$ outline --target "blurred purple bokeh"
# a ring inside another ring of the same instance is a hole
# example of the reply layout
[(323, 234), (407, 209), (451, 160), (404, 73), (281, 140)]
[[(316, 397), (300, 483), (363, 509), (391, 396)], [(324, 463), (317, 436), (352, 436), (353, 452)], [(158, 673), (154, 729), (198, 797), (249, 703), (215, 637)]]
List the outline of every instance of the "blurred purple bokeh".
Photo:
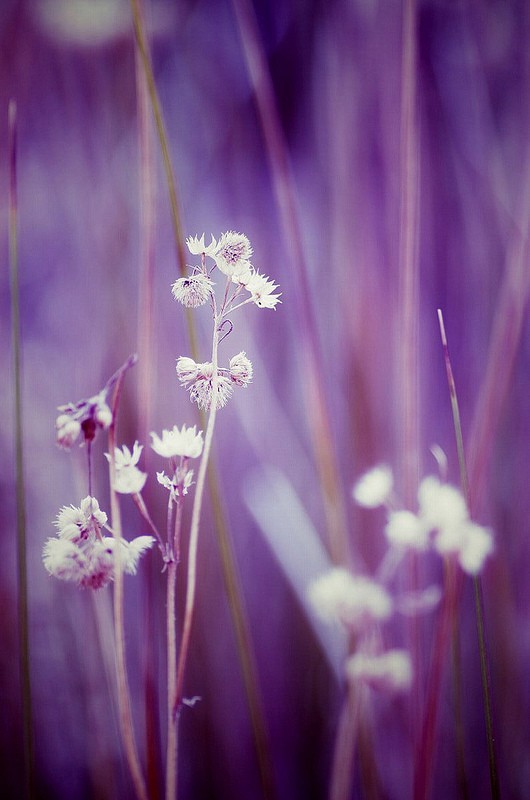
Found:
[[(18, 208), (31, 672), (34, 728), (36, 798), (112, 798), (133, 796), (121, 749), (113, 697), (111, 589), (94, 595), (48, 577), (40, 556), (58, 510), (86, 496), (85, 451), (61, 452), (54, 444), (55, 407), (95, 393), (129, 354), (140, 349), (138, 308), (141, 240), (139, 147), (134, 36), (128, 0), (4, 0), (0, 8), (0, 199), (3, 264), (0, 282), (2, 401), (0, 495), (3, 510), (0, 549), (1, 647), (0, 795), (21, 798), (23, 749), (18, 654), (13, 417), (7, 217), (7, 107), (13, 97), (18, 107)], [(300, 286), (284, 233), (268, 156), (233, 6), (220, 0), (144, 0), (156, 79), (168, 132), (185, 235), (243, 230), (253, 243), (255, 266), (280, 284), (282, 303), (275, 312), (247, 306), (234, 317), (235, 330), (220, 347), (224, 361), (243, 348), (254, 362), (255, 380), (220, 412), (215, 437), (215, 460), (249, 620), (277, 798), (325, 798), (343, 686), (326, 657), (299, 595), (315, 529), (325, 545), (325, 517), (313, 449), (300, 318)], [(495, 531), (496, 550), (483, 575), (496, 745), (503, 796), (514, 800), (530, 796), (530, 654), (528, 570), (530, 566), (528, 466), (530, 451), (530, 337), (527, 317), (517, 326), (527, 281), (515, 272), (504, 310), (498, 311), (508, 272), (522, 247), (523, 272), (527, 271), (530, 92), (530, 5), (522, 0), (484, 3), (417, 1), (418, 198), (420, 475), (437, 472), (429, 449), (434, 442), (447, 453), (450, 481), (458, 483), (458, 461), (436, 310), (443, 309), (467, 445), (477, 416), (496, 326), (505, 326), (515, 360), (498, 366), (507, 390), (484, 418), (490, 427), (483, 458), (484, 488), (476, 493), (474, 516)], [(284, 0), (254, 5), (294, 178), (307, 275), (353, 563), (372, 574), (384, 553), (383, 517), (354, 509), (350, 492), (354, 480), (374, 463), (387, 462), (398, 476), (402, 461), (398, 393), (401, 191), (402, 3), (392, 0)], [(254, 798), (263, 797), (244, 687), (209, 501), (203, 513), (199, 559), (199, 599), (185, 692), (203, 698), (180, 719), (180, 798)], [(166, 184), (157, 140), (153, 132), (156, 168), (152, 401), (147, 430), (196, 423), (196, 410), (175, 378), (175, 358), (190, 354), (184, 312), (171, 298), (170, 285), (178, 275)], [(145, 666), (155, 678), (147, 715), (155, 725), (154, 745), (164, 747), (165, 579), (156, 551), (144, 558), (138, 577), (125, 579), (127, 652), (139, 742), (145, 764)], [(411, 798), (414, 751), (408, 699), (374, 695), (364, 747), (374, 754), (364, 771), (356, 762), (351, 797)], [(470, 797), (489, 797), (488, 763), (472, 585), (466, 580), (459, 613), (462, 668), (465, 763)], [(459, 797), (449, 654), (442, 687), (431, 796)], [(137, 368), (127, 374), (118, 440), (131, 446), (139, 433)], [(153, 472), (161, 467), (151, 452), (145, 497), (161, 526), (165, 500)], [(108, 511), (103, 438), (95, 443), (95, 494)], [(419, 623), (426, 680), (436, 615)], [(147, 532), (127, 497), (122, 504), (128, 538)], [(200, 308), (194, 314), (204, 361), (209, 349), (209, 314)], [(407, 646), (408, 628), (398, 623), (383, 634), (390, 644)], [(162, 785), (162, 755), (151, 758), (153, 797)], [(420, 576), (422, 585), (442, 576), (430, 562)], [(274, 546), (276, 534), (293, 546)]]

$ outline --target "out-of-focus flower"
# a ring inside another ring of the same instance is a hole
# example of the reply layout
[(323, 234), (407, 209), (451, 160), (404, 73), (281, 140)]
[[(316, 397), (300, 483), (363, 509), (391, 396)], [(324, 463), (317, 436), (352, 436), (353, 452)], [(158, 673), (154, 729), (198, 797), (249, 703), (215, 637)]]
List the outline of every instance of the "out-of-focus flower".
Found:
[(157, 479), (160, 484), (170, 491), (171, 496), (174, 501), (178, 498), (187, 494), (189, 489), (193, 482), (193, 470), (189, 470), (179, 467), (175, 472), (173, 477), (171, 480), (163, 471), (157, 473)]
[[(117, 492), (124, 494), (136, 494), (142, 491), (147, 478), (147, 474), (139, 470), (137, 466), (143, 447), (135, 440), (132, 453), (127, 446), (124, 445), (121, 450), (115, 447), (115, 463), (116, 473), (115, 488)], [(110, 463), (110, 455), (105, 452), (105, 456)]]
[(58, 407), (60, 413), (55, 422), (57, 443), (66, 450), (74, 444), (82, 431), (85, 442), (91, 442), (95, 437), (97, 428), (108, 429), (112, 422), (112, 412), (106, 401), (107, 389), (103, 389), (100, 393), (89, 398), (75, 403), (69, 403)]
[(186, 277), (177, 279), (172, 286), (172, 292), (174, 299), (187, 307), (198, 307), (204, 305), (211, 296), (213, 283), (207, 276), (202, 273), (196, 273)]
[(62, 448), (69, 449), (75, 442), (78, 438), (81, 432), (81, 425), (79, 421), (73, 418), (68, 414), (60, 414), (57, 418), (55, 423), (56, 429), (56, 438), (57, 442)]
[(364, 576), (354, 576), (346, 569), (337, 567), (324, 574), (310, 585), (308, 592), (309, 599), (319, 616), (323, 619), (330, 622), (339, 622), (350, 629), (358, 630), (371, 622), (387, 619), (392, 614), (393, 606), (391, 597), (383, 587), (374, 581)]
[(152, 441), (151, 447), (158, 455), (168, 458), (179, 457), (196, 458), (201, 455), (203, 447), (203, 435), (202, 431), (197, 432), (195, 425), (189, 428), (184, 424), (180, 430), (176, 424), (171, 430), (163, 429), (161, 438), (154, 432), (151, 433)]
[(277, 304), (283, 302), (279, 299), (282, 293), (276, 294), (272, 293), (279, 287), (272, 280), (256, 271), (253, 271), (245, 281), (244, 288), (251, 294), (252, 300), (259, 308), (266, 308), (275, 309)]
[(203, 255), (201, 254), (212, 256), (217, 247), (217, 242), (212, 235), (210, 245), (206, 246), (204, 239), (205, 234), (203, 233), (201, 237), (196, 236), (192, 237), (191, 236), (186, 239), (186, 244), (190, 252), (194, 255)]
[(353, 488), (352, 494), (356, 502), (360, 505), (367, 508), (375, 508), (382, 505), (389, 499), (393, 486), (393, 478), (391, 469), (388, 466), (382, 465), (373, 468), (363, 475), (357, 482)]
[(253, 252), (250, 242), (246, 235), (232, 231), (229, 231), (222, 234), (213, 253), (209, 253), (214, 260), (218, 269), (226, 275), (231, 277), (239, 273), (247, 271), (251, 265), (249, 261)]
[(420, 484), (418, 490), (419, 513), (422, 518), (431, 529), (440, 529), (454, 526), (466, 521), (469, 516), (465, 500), (461, 492), (456, 488), (448, 484), (442, 484), (435, 476), (430, 476), (423, 479)]
[[(114, 579), (115, 559), (115, 539), (101, 536), (101, 527), (107, 523), (107, 515), (99, 509), (99, 504), (96, 498), (88, 496), (81, 501), (80, 507), (63, 507), (56, 518), (57, 536), (49, 538), (44, 545), (43, 554), (43, 564), (50, 574), (60, 579), (73, 582), (85, 588), (100, 589)], [(120, 556), (123, 570), (130, 574), (135, 574), (138, 560), (142, 553), (153, 545), (154, 538), (150, 536), (140, 536), (130, 542), (120, 539)]]
[(251, 361), (249, 360), (244, 351), (230, 358), (229, 369), (229, 374), (230, 380), (238, 386), (245, 387), (252, 381), (253, 369)]
[(373, 688), (388, 691), (406, 691), (411, 687), (413, 674), (410, 655), (407, 651), (397, 649), (373, 655), (360, 652), (353, 655), (346, 661), (346, 672), (349, 679), (354, 682), (362, 682)]
[(428, 529), (423, 521), (413, 513), (407, 510), (399, 510), (389, 514), (388, 521), (385, 527), (385, 533), (389, 543), (397, 547), (406, 548), (420, 551), (427, 549), (429, 544)]

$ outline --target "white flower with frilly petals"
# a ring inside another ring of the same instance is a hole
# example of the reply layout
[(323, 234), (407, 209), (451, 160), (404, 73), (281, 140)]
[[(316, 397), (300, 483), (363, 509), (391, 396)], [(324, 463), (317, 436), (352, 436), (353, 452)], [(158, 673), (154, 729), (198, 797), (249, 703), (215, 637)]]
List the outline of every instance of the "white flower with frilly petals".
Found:
[(100, 510), (98, 500), (92, 496), (88, 496), (81, 501), (80, 507), (68, 506), (63, 507), (59, 512), (54, 523), (58, 530), (57, 534), (59, 538), (73, 541), (74, 543), (78, 541), (82, 538), (87, 538), (100, 535), (101, 528), (107, 523), (107, 517), (106, 513)]
[[(115, 465), (116, 473), (115, 488), (118, 493), (127, 494), (137, 494), (141, 492), (145, 484), (147, 477), (147, 473), (142, 472), (136, 467), (144, 446), (135, 441), (132, 453), (127, 446), (124, 445), (121, 450), (115, 447)], [(105, 456), (110, 463), (110, 455), (106, 452)]]
[(346, 663), (346, 672), (349, 679), (355, 682), (362, 682), (376, 689), (391, 691), (405, 691), (409, 689), (412, 683), (413, 672), (410, 655), (407, 651), (397, 649), (374, 655), (363, 653), (357, 653), (350, 657)]
[(201, 430), (197, 434), (196, 425), (188, 428), (184, 424), (180, 431), (176, 424), (171, 430), (162, 430), (162, 439), (154, 432), (151, 433), (152, 441), (151, 448), (159, 455), (166, 458), (179, 457), (196, 458), (201, 455), (203, 447), (203, 435)]
[(212, 256), (217, 246), (216, 240), (212, 237), (211, 245), (205, 246), (204, 238), (205, 234), (203, 233), (201, 237), (196, 236), (192, 237), (191, 236), (186, 239), (186, 244), (190, 252), (194, 255), (203, 255), (201, 254)]
[(178, 378), (182, 385), (185, 385), (197, 379), (200, 369), (205, 365), (201, 364), (197, 364), (192, 358), (182, 356), (178, 358), (176, 368)]
[(388, 521), (385, 528), (385, 533), (389, 543), (397, 547), (408, 548), (419, 551), (427, 549), (429, 543), (428, 534), (428, 529), (425, 524), (418, 516), (407, 510), (399, 510), (389, 514)]
[(249, 259), (251, 258), (253, 251), (250, 242), (246, 235), (231, 231), (222, 234), (213, 253), (209, 253), (214, 260), (219, 270), (226, 275), (231, 277), (249, 269), (250, 265)]
[(355, 485), (352, 493), (355, 500), (359, 505), (368, 508), (375, 508), (382, 505), (389, 499), (393, 486), (393, 478), (391, 469), (387, 466), (383, 465), (374, 468), (370, 470), (361, 477)]
[(232, 382), (241, 387), (246, 387), (251, 382), (253, 374), (253, 369), (251, 361), (249, 360), (244, 351), (230, 358), (229, 369), (229, 377)]
[(259, 308), (266, 308), (275, 309), (277, 304), (283, 302), (279, 299), (282, 294), (272, 294), (279, 287), (272, 280), (256, 271), (253, 271), (245, 281), (244, 287), (251, 295), (252, 300)]
[[(204, 410), (208, 411), (211, 406), (213, 395), (213, 363), (201, 364), (201, 370), (199, 376), (190, 388), (190, 399), (197, 403), (198, 407)], [(217, 408), (224, 407), (230, 398), (233, 390), (230, 379), (218, 373), (216, 383), (216, 390)]]
[[(152, 536), (145, 535), (137, 537), (130, 542), (124, 539), (120, 539), (120, 550), (121, 568), (126, 574), (135, 575), (137, 571), (138, 562), (140, 558), (147, 550), (151, 548), (155, 540)], [(112, 537), (104, 537), (103, 543), (110, 553), (114, 554), (116, 550), (116, 539)]]
[(371, 621), (387, 619), (391, 615), (393, 607), (391, 597), (381, 585), (364, 576), (354, 576), (346, 569), (337, 567), (324, 574), (310, 585), (308, 592), (309, 599), (319, 616), (329, 622), (339, 622), (350, 629), (358, 630)]
[(177, 468), (172, 480), (163, 472), (157, 472), (157, 481), (169, 491), (173, 500), (175, 500), (180, 497), (186, 495), (193, 482), (193, 470)]
[(60, 414), (57, 418), (55, 423), (56, 429), (56, 439), (59, 446), (65, 449), (69, 449), (75, 443), (81, 432), (81, 424), (77, 419), (73, 419), (69, 414)]
[(186, 307), (196, 308), (205, 304), (211, 296), (213, 283), (207, 276), (202, 273), (196, 273), (187, 277), (183, 277), (176, 280), (172, 285), (172, 294), (175, 299)]

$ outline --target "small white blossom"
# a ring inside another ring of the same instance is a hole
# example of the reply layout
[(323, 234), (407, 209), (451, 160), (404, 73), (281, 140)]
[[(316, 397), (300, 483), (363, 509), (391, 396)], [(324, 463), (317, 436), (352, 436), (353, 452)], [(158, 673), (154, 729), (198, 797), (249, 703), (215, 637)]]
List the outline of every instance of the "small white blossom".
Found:
[(171, 430), (162, 430), (162, 439), (154, 432), (151, 433), (152, 441), (151, 448), (159, 455), (166, 458), (180, 457), (195, 458), (201, 455), (203, 447), (203, 436), (202, 431), (197, 432), (195, 425), (189, 428), (184, 424), (180, 430), (176, 424)]
[(178, 358), (176, 368), (178, 378), (182, 385), (185, 385), (197, 379), (200, 370), (204, 365), (196, 363), (192, 358), (182, 356)]
[(468, 574), (475, 575), (479, 573), (483, 566), (485, 560), (493, 551), (494, 547), (492, 534), (490, 530), (468, 520), (461, 523), (441, 528), (436, 534), (434, 540), (434, 548), (442, 555), (455, 554), (462, 569)]
[(78, 438), (81, 432), (81, 424), (77, 419), (73, 419), (69, 414), (60, 414), (56, 420), (56, 438), (58, 445), (65, 449), (69, 449), (75, 442)]
[(251, 361), (249, 360), (244, 351), (230, 358), (229, 371), (230, 380), (238, 386), (245, 387), (252, 381), (253, 369)]
[(371, 621), (388, 619), (392, 612), (392, 599), (385, 589), (374, 581), (364, 576), (354, 576), (346, 569), (337, 567), (324, 574), (310, 585), (308, 592), (309, 599), (316, 611), (322, 619), (331, 622), (339, 622), (349, 628), (358, 630)]
[(465, 500), (461, 492), (456, 488), (450, 485), (441, 483), (436, 477), (431, 476), (423, 479), (419, 485), (418, 496), (420, 515), (428, 526), (432, 529), (446, 528), (459, 525), (467, 520), (469, 516)]
[(172, 285), (173, 298), (185, 306), (194, 308), (204, 305), (211, 296), (213, 283), (207, 276), (202, 273), (196, 273), (190, 276), (177, 279)]
[(427, 549), (429, 543), (428, 534), (428, 530), (424, 522), (417, 516), (411, 512), (406, 510), (399, 510), (389, 514), (388, 521), (385, 528), (385, 533), (389, 543), (397, 547), (408, 548), (421, 551)]
[[(136, 466), (139, 460), (143, 447), (136, 440), (131, 453), (128, 447), (124, 445), (122, 449), (115, 448), (115, 461), (116, 475), (115, 488), (117, 492), (124, 494), (137, 494), (141, 492), (145, 484), (147, 478), (147, 474), (139, 470)], [(105, 456), (110, 463), (110, 458), (109, 454), (105, 453)]]
[(201, 255), (203, 254), (211, 256), (215, 251), (217, 244), (213, 236), (210, 245), (205, 246), (204, 237), (204, 232), (200, 238), (198, 236), (192, 237), (191, 236), (186, 239), (186, 244), (190, 252), (194, 255)]
[(249, 261), (253, 252), (251, 245), (246, 235), (232, 231), (228, 231), (221, 236), (213, 253), (209, 253), (215, 261), (216, 265), (220, 271), (226, 275), (231, 277), (239, 273), (247, 271), (251, 265)]
[[(202, 365), (203, 369), (199, 378), (194, 382), (190, 388), (190, 399), (197, 403), (198, 407), (204, 410), (208, 411), (211, 406), (213, 394), (213, 364)], [(230, 379), (222, 375), (217, 374), (216, 388), (217, 408), (224, 407), (230, 398), (233, 390)]]
[(391, 469), (387, 466), (383, 465), (374, 468), (370, 470), (361, 477), (355, 485), (352, 492), (355, 501), (360, 505), (367, 508), (375, 508), (384, 504), (388, 499), (391, 493), (393, 486), (393, 478)]
[(410, 655), (407, 651), (395, 649), (376, 655), (371, 655), (363, 653), (357, 653), (350, 657), (346, 663), (346, 672), (349, 679), (355, 682), (362, 682), (376, 689), (391, 691), (405, 691), (409, 689), (412, 683), (413, 672)]
[[(124, 572), (131, 575), (135, 575), (137, 571), (138, 562), (140, 558), (147, 550), (151, 548), (155, 540), (152, 536), (145, 535), (137, 537), (129, 542), (124, 539), (120, 539), (120, 551), (121, 567)], [(113, 555), (116, 550), (116, 540), (112, 537), (105, 537), (102, 542)]]
[(272, 294), (279, 287), (272, 280), (256, 271), (250, 273), (244, 284), (244, 288), (251, 294), (252, 300), (259, 308), (266, 308), (275, 309), (277, 304), (283, 302), (279, 299), (282, 294)]
[(103, 400), (100, 400), (96, 406), (94, 416), (95, 421), (98, 426), (105, 430), (109, 428), (112, 423), (113, 418), (111, 410), (107, 403)]
[(157, 479), (160, 484), (170, 491), (172, 499), (175, 500), (179, 497), (186, 495), (193, 482), (193, 471), (178, 467), (176, 471), (172, 479), (171, 479), (163, 472), (157, 472)]
[(88, 496), (81, 501), (80, 507), (68, 506), (63, 507), (58, 514), (54, 523), (58, 530), (57, 536), (62, 539), (67, 539), (75, 542), (82, 538), (88, 538), (100, 535), (101, 528), (107, 523), (107, 514), (100, 510), (98, 500), (92, 496)]

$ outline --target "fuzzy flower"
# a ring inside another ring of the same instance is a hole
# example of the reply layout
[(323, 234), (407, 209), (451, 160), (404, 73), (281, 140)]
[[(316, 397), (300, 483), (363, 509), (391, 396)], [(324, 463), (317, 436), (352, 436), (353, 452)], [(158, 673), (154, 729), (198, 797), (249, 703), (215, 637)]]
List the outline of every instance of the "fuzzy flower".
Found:
[(200, 370), (203, 365), (202, 364), (198, 364), (191, 358), (182, 356), (178, 358), (176, 368), (178, 378), (182, 385), (186, 385), (191, 382), (196, 380)]
[(159, 455), (166, 458), (179, 457), (196, 458), (201, 455), (203, 447), (203, 435), (201, 430), (197, 434), (196, 425), (188, 428), (184, 424), (180, 431), (176, 424), (171, 430), (162, 430), (162, 439), (154, 432), (151, 433), (152, 441), (151, 448)]
[[(197, 403), (198, 407), (207, 411), (210, 409), (213, 395), (213, 363), (202, 364), (199, 376), (190, 388), (190, 399)], [(224, 407), (232, 395), (232, 384), (229, 378), (218, 373), (216, 384), (216, 392), (217, 408)]]
[(68, 449), (72, 447), (75, 442), (78, 438), (81, 432), (81, 425), (78, 420), (67, 414), (60, 414), (57, 418), (55, 423), (56, 431), (56, 440), (58, 445), (64, 449)]
[(384, 504), (388, 499), (393, 487), (393, 479), (392, 472), (388, 466), (382, 465), (374, 468), (370, 470), (361, 477), (355, 485), (352, 492), (353, 497), (358, 504), (366, 508), (375, 508)]
[(411, 687), (413, 674), (410, 655), (407, 651), (395, 649), (376, 655), (371, 655), (364, 653), (357, 653), (350, 657), (346, 663), (346, 672), (349, 679), (354, 682), (362, 682), (373, 688), (388, 691), (406, 691)]
[(201, 254), (212, 256), (216, 249), (217, 245), (216, 241), (212, 235), (211, 245), (205, 246), (204, 237), (204, 232), (200, 238), (198, 236), (192, 237), (191, 236), (186, 239), (186, 244), (190, 252), (194, 255), (203, 255)]
[(390, 544), (396, 547), (421, 551), (427, 549), (429, 543), (428, 534), (428, 529), (425, 524), (418, 516), (407, 510), (399, 510), (389, 514), (388, 521), (385, 528), (385, 534)]
[(465, 500), (461, 492), (456, 488), (450, 485), (441, 483), (436, 477), (431, 476), (423, 479), (419, 485), (418, 496), (420, 515), (428, 526), (432, 529), (437, 529), (457, 526), (466, 521), (469, 516)]
[(112, 412), (106, 401), (107, 389), (105, 388), (98, 394), (77, 403), (70, 403), (57, 407), (60, 413), (55, 422), (57, 443), (64, 449), (69, 449), (74, 443), (82, 431), (85, 443), (94, 440), (98, 428), (108, 429), (112, 422)]
[[(107, 521), (107, 515), (99, 509), (99, 504), (96, 498), (88, 496), (82, 501), (80, 507), (63, 507), (56, 518), (57, 535), (46, 540), (43, 551), (43, 563), (48, 573), (60, 579), (73, 582), (82, 587), (96, 589), (102, 588), (114, 579), (115, 562), (114, 558), (115, 544), (114, 538), (102, 536), (101, 530)], [(154, 538), (150, 536), (141, 536), (130, 542), (122, 539), (120, 552), (123, 571), (134, 575), (140, 555), (153, 544)]]
[(157, 472), (157, 481), (169, 491), (173, 500), (186, 495), (193, 482), (193, 471), (178, 467), (176, 471), (172, 479), (171, 479), (163, 472)]
[(248, 278), (243, 285), (246, 290), (251, 294), (252, 300), (259, 308), (266, 308), (275, 309), (276, 305), (281, 302), (280, 298), (281, 294), (272, 294), (279, 287), (272, 280), (256, 271), (250, 273)]
[(244, 351), (230, 358), (229, 369), (229, 376), (231, 381), (238, 386), (245, 387), (252, 381), (253, 369), (251, 361), (249, 360)]
[[(147, 474), (140, 471), (136, 466), (139, 460), (143, 447), (135, 440), (132, 453), (127, 446), (124, 445), (121, 450), (115, 447), (115, 461), (116, 475), (115, 488), (117, 492), (124, 494), (137, 494), (141, 492), (145, 484), (147, 478)], [(105, 456), (110, 463), (110, 455), (106, 452)]]
[(309, 599), (319, 616), (327, 622), (340, 622), (349, 629), (358, 630), (373, 621), (386, 619), (392, 614), (392, 599), (385, 589), (374, 581), (362, 576), (354, 576), (346, 569), (337, 567), (324, 574), (311, 584), (308, 591)]
[(216, 265), (220, 271), (226, 275), (231, 277), (241, 272), (247, 271), (251, 265), (249, 261), (253, 252), (249, 239), (243, 234), (231, 231), (222, 234), (213, 253), (209, 253), (215, 261)]
[(213, 283), (207, 276), (202, 273), (196, 273), (186, 277), (180, 278), (175, 281), (172, 286), (173, 298), (185, 306), (194, 308), (205, 304), (211, 296)]

